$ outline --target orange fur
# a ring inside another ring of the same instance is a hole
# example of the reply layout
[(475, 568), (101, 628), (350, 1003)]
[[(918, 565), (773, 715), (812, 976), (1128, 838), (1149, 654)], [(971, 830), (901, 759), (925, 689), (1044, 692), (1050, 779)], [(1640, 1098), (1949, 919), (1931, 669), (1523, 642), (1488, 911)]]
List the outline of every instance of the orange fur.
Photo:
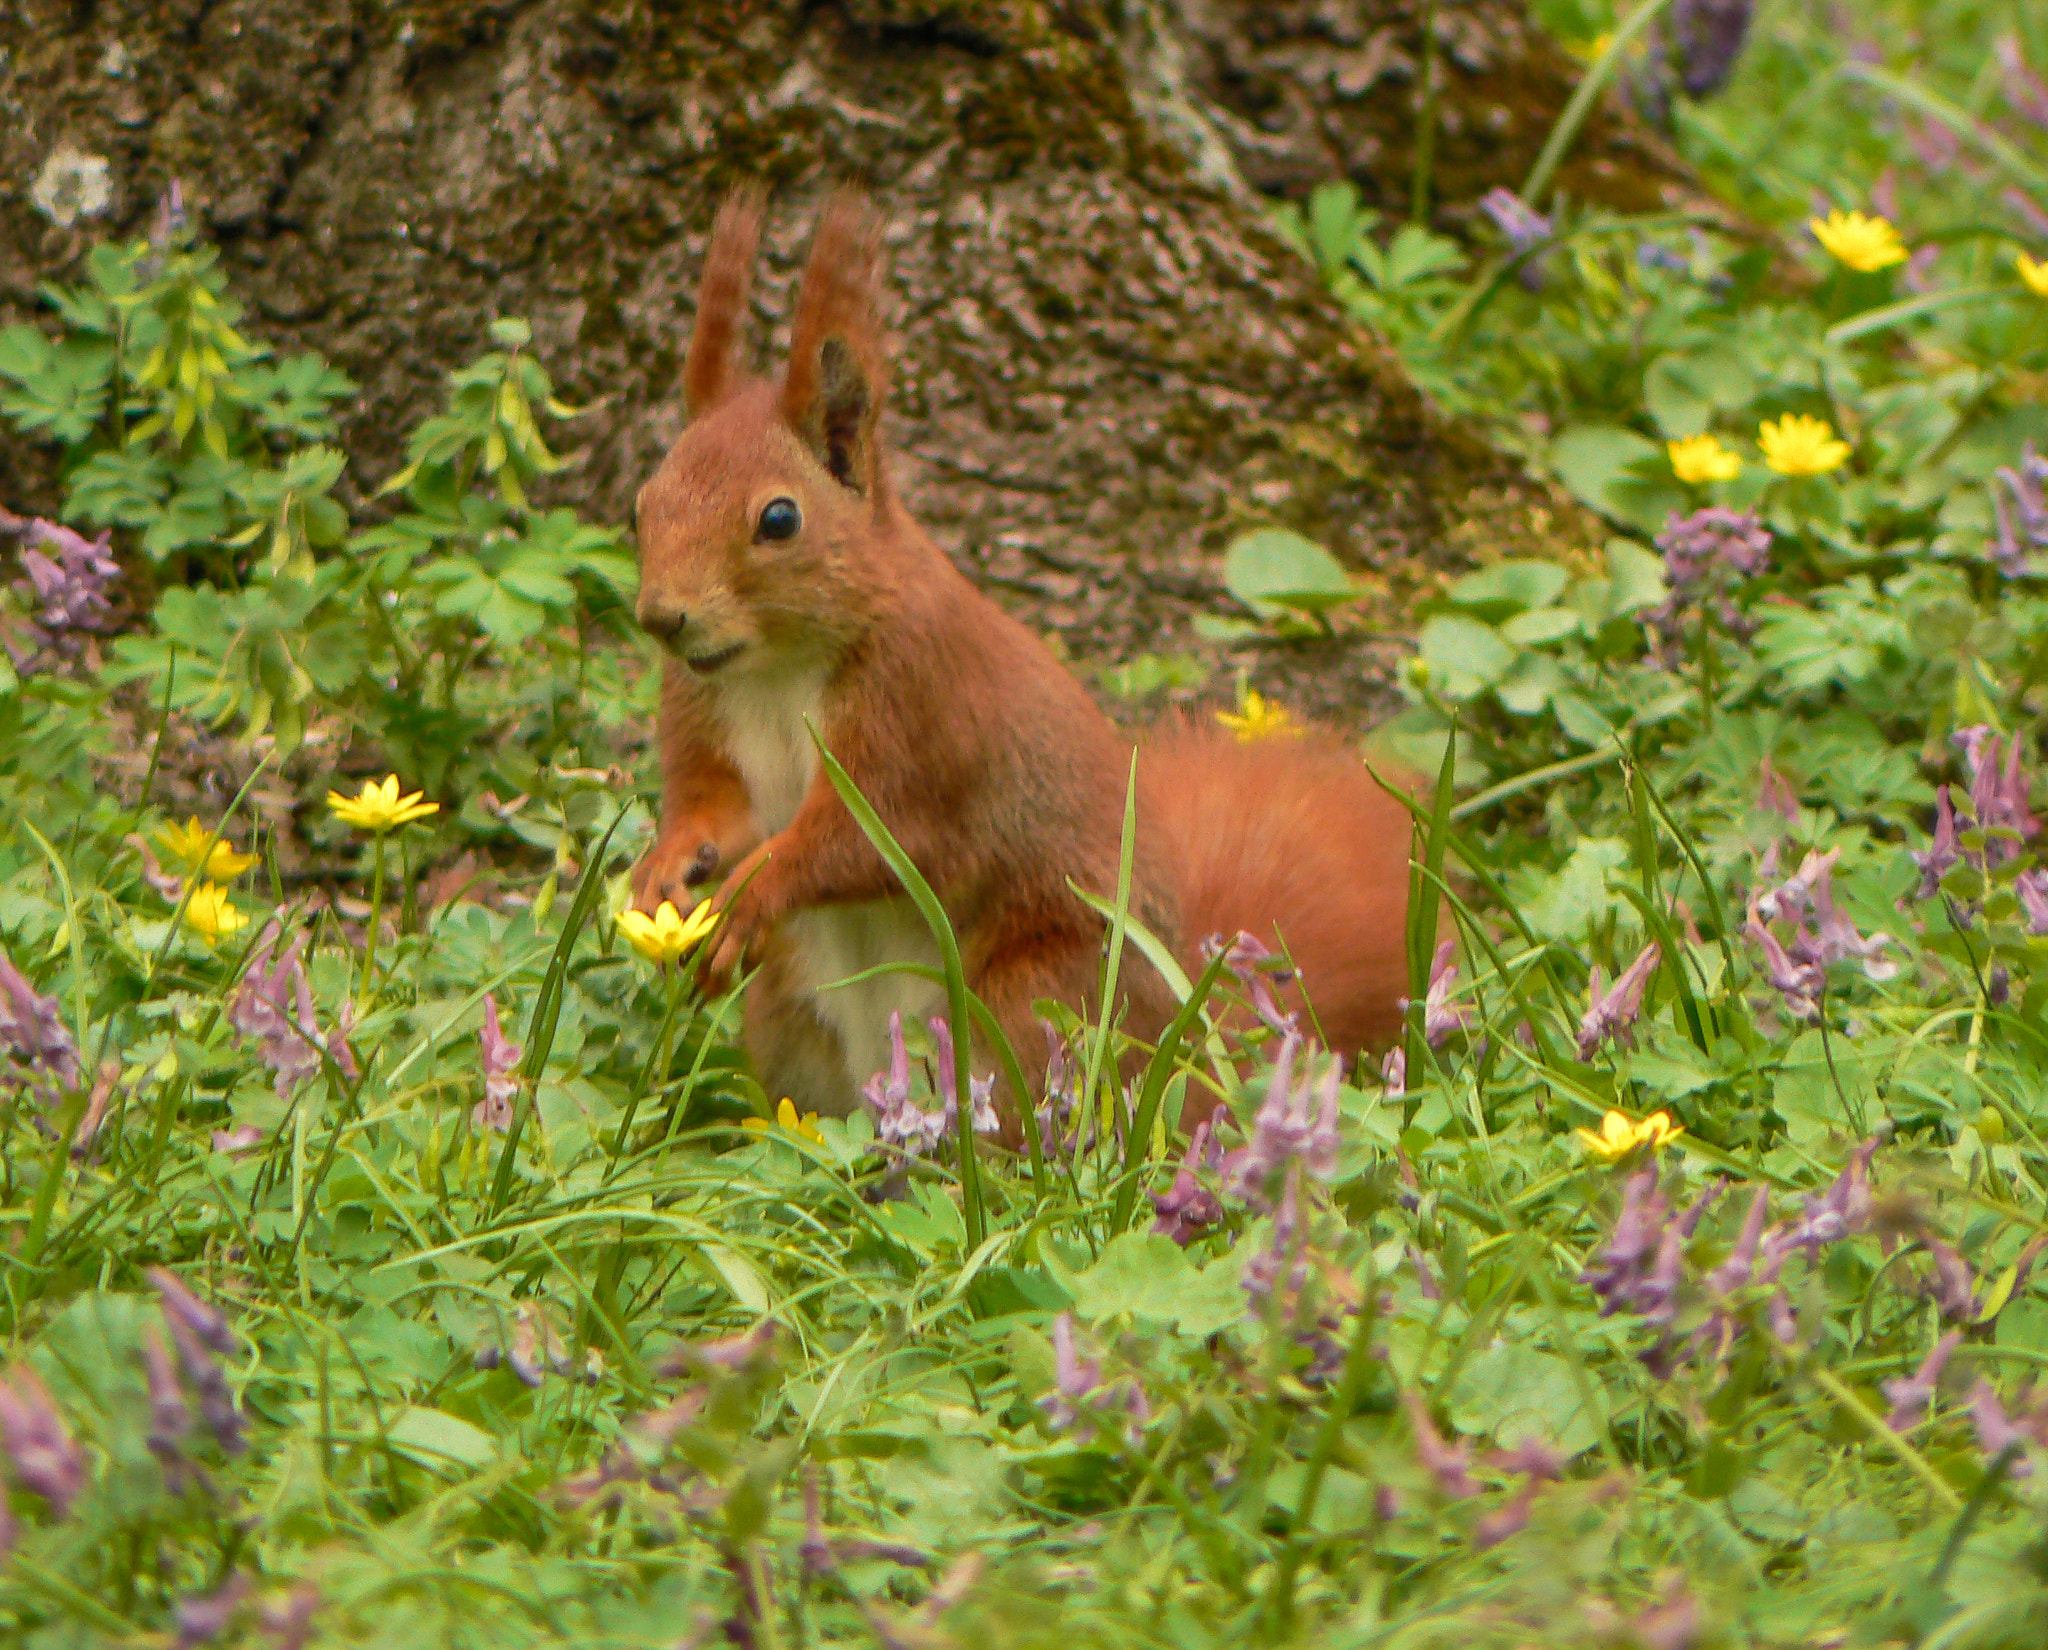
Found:
[[(1046, 647), (958, 572), (891, 494), (877, 429), (884, 388), (877, 220), (859, 196), (838, 195), (824, 213), (797, 302), (791, 356), (780, 383), (703, 380), (715, 393), (638, 496), (642, 623), (665, 643), (663, 824), (634, 878), (638, 902), (688, 901), (695, 886), (720, 873), (728, 936), (709, 969), (716, 978), (750, 957), (762, 965), (749, 993), (746, 1039), (765, 1086), (821, 1110), (848, 1112), (879, 1058), (890, 1009), (915, 1017), (938, 1007), (932, 987), (900, 973), (836, 991), (821, 988), (889, 962), (932, 960), (929, 939), (892, 875), (817, 767), (808, 730), (814, 727), (948, 908), (971, 980), (1030, 1072), (1044, 1065), (1033, 1002), (1049, 996), (1094, 1010), (1103, 925), (1068, 888), (1114, 889), (1132, 748)], [(1348, 1051), (1390, 1034), (1398, 1023), (1408, 836), (1405, 818), (1333, 735), (1240, 746), (1213, 734), (1176, 727), (1145, 746), (1132, 910), (1195, 967), (1202, 938), (1244, 929), (1291, 950), (1330, 1041)], [(1174, 1006), (1162, 979), (1127, 950), (1120, 1007), (1134, 1036), (1154, 1037)], [(716, 235), (707, 278), (732, 318), (737, 233)], [(770, 507), (798, 512), (799, 530), (769, 532)]]
[(723, 398), (738, 376), (738, 344), (742, 336), (758, 249), (764, 197), (758, 189), (741, 189), (726, 200), (715, 222), (700, 283), (696, 318), (684, 366), (684, 400), (691, 417), (701, 416)]

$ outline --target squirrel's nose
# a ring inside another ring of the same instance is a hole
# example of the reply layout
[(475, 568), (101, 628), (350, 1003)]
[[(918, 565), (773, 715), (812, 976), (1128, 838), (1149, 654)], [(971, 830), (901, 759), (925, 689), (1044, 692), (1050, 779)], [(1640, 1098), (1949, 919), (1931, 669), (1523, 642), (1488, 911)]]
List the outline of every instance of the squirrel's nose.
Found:
[(687, 615), (681, 608), (643, 607), (639, 615), (639, 621), (643, 629), (657, 641), (666, 644), (672, 642), (685, 626)]

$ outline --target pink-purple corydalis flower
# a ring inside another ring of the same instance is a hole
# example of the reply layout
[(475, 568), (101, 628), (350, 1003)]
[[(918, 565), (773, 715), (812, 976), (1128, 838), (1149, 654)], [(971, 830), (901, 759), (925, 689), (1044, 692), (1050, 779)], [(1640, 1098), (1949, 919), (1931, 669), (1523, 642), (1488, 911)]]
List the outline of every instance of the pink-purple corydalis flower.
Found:
[(1950, 787), (1944, 784), (1937, 791), (1935, 828), (1929, 849), (1911, 851), (1911, 857), (1921, 874), (1921, 881), (1913, 896), (1917, 900), (1926, 900), (1938, 893), (1943, 879), (1963, 862)]
[(111, 528), (95, 542), (60, 524), (39, 518), (18, 518), (0, 509), (0, 532), (18, 536), (23, 544), (19, 559), (26, 576), (15, 587), (35, 608), (29, 630), (35, 650), (7, 649), (18, 671), (26, 675), (42, 667), (46, 656), (68, 659), (78, 652), (77, 637), (106, 632), (113, 612), (106, 590), (121, 570), (109, 551)]
[(1689, 96), (1699, 99), (1708, 97), (1725, 82), (1741, 52), (1754, 9), (1754, 0), (1678, 0), (1671, 15), (1675, 62), (1681, 84)]
[[(1459, 971), (1455, 938), (1440, 942), (1434, 953), (1424, 1004), (1424, 1037), (1431, 1048), (1441, 1049), (1455, 1032), (1469, 1030), (1476, 1020), (1472, 1005), (1454, 1000), (1452, 995)], [(1403, 999), (1403, 1008), (1408, 1007), (1408, 1000)]]
[(568, 1345), (543, 1305), (528, 1299), (517, 1304), (509, 1343), (503, 1347), (487, 1345), (478, 1348), (473, 1358), (475, 1368), (490, 1369), (505, 1365), (525, 1386), (538, 1389), (547, 1373), (565, 1376), (576, 1374), (577, 1367)]
[(1601, 1044), (1611, 1039), (1626, 1047), (1633, 1048), (1633, 1026), (1640, 1015), (1645, 989), (1662, 956), (1659, 944), (1649, 943), (1610, 987), (1603, 989), (1601, 971), (1597, 963), (1592, 969), (1588, 1008), (1580, 1022), (1577, 1038), (1577, 1054), (1580, 1061), (1590, 1061)]
[[(2048, 1388), (2035, 1388), (2021, 1396), (2017, 1419), (2007, 1412), (1990, 1380), (1981, 1377), (1971, 1391), (1971, 1412), (1980, 1450), (1987, 1459), (1995, 1459), (2009, 1448), (2048, 1448)], [(2016, 1479), (2031, 1476), (2033, 1463), (2023, 1454), (2017, 1454), (2008, 1467), (2008, 1476)]]
[(1150, 1418), (1149, 1402), (1135, 1377), (1105, 1382), (1102, 1362), (1081, 1357), (1076, 1343), (1072, 1313), (1062, 1313), (1055, 1319), (1052, 1334), (1055, 1362), (1054, 1389), (1039, 1400), (1050, 1429), (1056, 1432), (1072, 1431), (1079, 1443), (1089, 1443), (1103, 1423), (1114, 1420), (1126, 1437), (1134, 1436)]
[(0, 1380), (0, 1441), (17, 1483), (46, 1501), (59, 1519), (67, 1516), (84, 1483), (85, 1461), (43, 1383), (26, 1364), (20, 1364)]
[(308, 937), (304, 932), (295, 937), (281, 955), (275, 951), (283, 930), (273, 921), (250, 960), (229, 1004), (228, 1020), (238, 1039), (255, 1042), (266, 1065), (273, 1071), (277, 1094), (288, 1101), (300, 1085), (323, 1070), (323, 1054), (330, 1056), (343, 1077), (352, 1081), (359, 1075), (346, 1039), (354, 1021), (353, 1004), (345, 1004), (331, 1036), (318, 1030), (313, 994), (303, 959)]
[[(933, 1060), (937, 1090), (943, 1098), (943, 1130), (949, 1137), (957, 1129), (958, 1115), (956, 1052), (949, 1023), (943, 1018), (934, 1017), (927, 1022), (933, 1041)], [(976, 1079), (970, 1072), (969, 1081), (973, 1127), (976, 1134), (994, 1134), (1000, 1131), (1000, 1119), (993, 1101), (994, 1075)]]
[(164, 1323), (170, 1330), (181, 1374), (197, 1399), (201, 1419), (226, 1454), (239, 1454), (246, 1446), (245, 1425), (224, 1372), (216, 1360), (233, 1356), (237, 1348), (233, 1332), (223, 1314), (199, 1300), (171, 1271), (158, 1266), (145, 1273), (159, 1293)]
[(1429, 1475), (1440, 1495), (1447, 1500), (1464, 1500), (1478, 1493), (1480, 1486), (1471, 1476), (1470, 1446), (1462, 1442), (1448, 1443), (1434, 1426), (1425, 1403), (1419, 1395), (1409, 1392), (1404, 1395), (1419, 1463)]
[(1895, 1432), (1904, 1433), (1912, 1430), (1923, 1421), (1943, 1370), (1962, 1338), (1960, 1331), (1951, 1331), (1940, 1339), (1912, 1375), (1883, 1383), (1882, 1390), (1892, 1407), (1887, 1417), (1887, 1425)]
[(228, 1626), (251, 1589), (247, 1575), (236, 1573), (223, 1585), (211, 1594), (179, 1599), (172, 1613), (178, 1629), (177, 1642), (178, 1650), (185, 1650), (214, 1641)]
[(1971, 769), (1970, 797), (1978, 829), (2004, 833), (1985, 842), (1982, 864), (1993, 868), (2020, 855), (2021, 844), (2038, 834), (2039, 826), (2030, 809), (2031, 782), (2023, 767), (2024, 746), (2019, 733), (2004, 741), (1990, 727), (1980, 724), (1956, 731), (1951, 740), (1963, 751)]
[(0, 950), (0, 1047), (9, 1056), (9, 1065), (0, 1074), (0, 1081), (28, 1087), (47, 1103), (60, 1092), (76, 1089), (83, 1080), (76, 1046), (56, 996), (38, 993), (4, 950)]
[(1206, 1120), (1197, 1126), (1169, 1190), (1149, 1194), (1156, 1210), (1152, 1233), (1170, 1236), (1182, 1248), (1224, 1218), (1220, 1199), (1204, 1182), (1202, 1175), (1214, 1172), (1222, 1162), (1221, 1146), (1214, 1138), (1211, 1123)]
[(1291, 983), (1297, 975), (1251, 934), (1239, 931), (1226, 949), (1219, 936), (1210, 936), (1203, 942), (1202, 953), (1206, 962), (1222, 956), (1225, 968), (1245, 993), (1256, 1017), (1269, 1029), (1283, 1036), (1297, 1033), (1297, 1015), (1283, 1013), (1272, 987)]
[[(2028, 573), (2030, 551), (2048, 547), (2048, 496), (2044, 496), (2044, 482), (2048, 482), (2048, 460), (2036, 454), (2030, 442), (2026, 443), (2019, 467), (2000, 467), (1995, 473), (1991, 491), (1996, 527), (1992, 548), (1993, 559), (2007, 577)], [(2014, 532), (2014, 516), (2019, 530)], [(2011, 499), (2009, 513), (2006, 495)]]
[(1332, 1059), (1319, 1083), (1305, 1072), (1297, 1083), (1295, 1069), (1302, 1056), (1302, 1040), (1291, 1037), (1282, 1042), (1264, 1100), (1254, 1118), (1246, 1146), (1228, 1155), (1223, 1164), (1223, 1190), (1261, 1209), (1271, 1208), (1273, 1183), (1297, 1161), (1312, 1178), (1328, 1181), (1336, 1171), (1340, 1139), (1338, 1127), (1341, 1062)]
[(1768, 570), (1774, 537), (1754, 513), (1709, 505), (1685, 515), (1671, 513), (1655, 542), (1664, 555), (1666, 581), (1674, 595), (1689, 594), (1694, 586), (1724, 570), (1742, 578), (1754, 577)]
[(479, 1032), (479, 1056), (484, 1079), (485, 1098), (472, 1111), (472, 1121), (476, 1127), (505, 1133), (511, 1125), (518, 1088), (516, 1072), (522, 1053), (521, 1046), (510, 1042), (503, 1033), (498, 1009), (493, 997), (487, 995), (484, 1000), (483, 1022)]
[[(1504, 187), (1494, 187), (1476, 203), (1507, 239), (1515, 254), (1525, 254), (1553, 234), (1553, 220), (1537, 213), (1514, 192)], [(1517, 279), (1531, 291), (1540, 290), (1543, 278), (1541, 269), (1546, 254), (1528, 259), (1522, 266)]]
[[(1868, 978), (1878, 982), (1895, 976), (1898, 966), (1885, 955), (1893, 941), (1882, 931), (1864, 937), (1836, 902), (1831, 876), (1840, 850), (1807, 853), (1797, 872), (1777, 887), (1764, 890), (1752, 898), (1746, 932), (1764, 955), (1766, 977), (1795, 1018), (1817, 1020), (1819, 997), (1826, 987), (1826, 965), (1841, 961), (1856, 961)], [(1793, 925), (1790, 941), (1783, 944), (1766, 924), (1779, 920)]]

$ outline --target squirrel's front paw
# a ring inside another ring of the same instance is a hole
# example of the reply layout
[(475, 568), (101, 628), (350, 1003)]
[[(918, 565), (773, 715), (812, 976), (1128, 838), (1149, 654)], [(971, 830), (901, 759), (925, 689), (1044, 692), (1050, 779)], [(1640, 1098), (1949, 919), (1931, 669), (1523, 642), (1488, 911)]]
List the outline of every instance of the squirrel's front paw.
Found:
[(687, 912), (695, 902), (694, 891), (715, 876), (722, 859), (716, 842), (694, 838), (691, 833), (679, 833), (657, 840), (634, 868), (632, 884), (635, 908), (651, 913), (665, 901), (674, 904), (680, 912)]

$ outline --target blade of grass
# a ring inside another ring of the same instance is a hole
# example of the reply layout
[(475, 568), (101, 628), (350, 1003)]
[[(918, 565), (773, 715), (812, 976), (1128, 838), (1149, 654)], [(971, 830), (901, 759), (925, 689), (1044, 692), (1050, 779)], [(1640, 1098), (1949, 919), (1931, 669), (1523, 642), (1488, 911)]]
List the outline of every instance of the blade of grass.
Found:
[[(986, 1239), (986, 1218), (973, 1125), (970, 1069), (971, 1019), (964, 968), (957, 937), (939, 899), (871, 805), (824, 744), (815, 727), (805, 723), (819, 755), (822, 770), (862, 830), (903, 885), (939, 946), (945, 979), (954, 1052), (954, 1085), (963, 1215), (969, 1251), (978, 1250)], [(1017, 1104), (1027, 1115), (1032, 1111), (1029, 1092), (1017, 1094)]]
[(521, 1080), (503, 1145), (499, 1152), (486, 1211), (488, 1219), (496, 1219), (509, 1195), (520, 1137), (553, 1044), (558, 1025), (568, 963), (577, 939), (593, 912), (602, 891), (607, 852), (614, 833), (627, 816), (632, 803), (622, 804), (586, 863), (584, 874), (563, 926), (528, 1025), (520, 1073)]

